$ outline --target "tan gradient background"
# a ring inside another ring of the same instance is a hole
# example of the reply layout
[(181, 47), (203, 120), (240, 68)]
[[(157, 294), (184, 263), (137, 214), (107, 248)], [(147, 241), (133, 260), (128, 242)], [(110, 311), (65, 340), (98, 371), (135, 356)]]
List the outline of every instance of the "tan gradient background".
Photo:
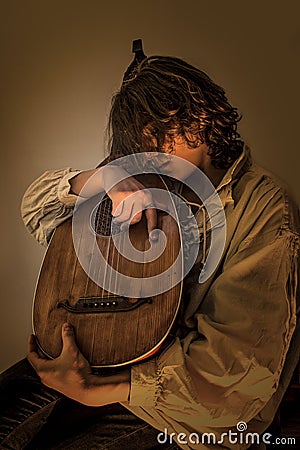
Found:
[(282, 6), (272, 1), (239, 1), (165, 0), (146, 2), (132, 0), (122, 1), (78, 1), (72, 0), (16, 1), (12, 0), (1, 5), (1, 87), (2, 99), (1, 130), (1, 184), (2, 213), (1, 228), (1, 342), (0, 369), (4, 369), (25, 354), (26, 342), (31, 329), (31, 306), (35, 283), (44, 251), (26, 231), (20, 219), (19, 208), (22, 195), (26, 187), (46, 169), (70, 166), (83, 169), (94, 167), (104, 155), (103, 136), (112, 93), (118, 88), (123, 72), (132, 58), (131, 51), (131, 40), (142, 36), (146, 54), (163, 54), (181, 57), (207, 71), (216, 82), (225, 87), (231, 102), (238, 107), (244, 117), (240, 125), (240, 130), (247, 143), (252, 147), (255, 159), (288, 181), (298, 200), (300, 196), (298, 142), (299, 126), (299, 66), (295, 63), (299, 57), (300, 38), (298, 1), (286, 0)]

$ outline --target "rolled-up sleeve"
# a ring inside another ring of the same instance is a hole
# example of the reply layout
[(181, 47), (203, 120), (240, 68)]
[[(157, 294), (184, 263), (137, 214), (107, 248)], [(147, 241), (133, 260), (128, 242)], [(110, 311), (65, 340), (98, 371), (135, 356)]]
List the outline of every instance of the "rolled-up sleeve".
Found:
[(69, 180), (81, 172), (70, 168), (66, 168), (52, 171), (50, 170), (45, 172), (28, 187), (23, 197), (21, 205), (21, 212), (22, 218), (27, 229), (35, 238), (38, 242), (45, 246), (47, 245), (54, 229), (68, 218), (72, 216), (74, 206), (78, 197), (71, 193)]
[(129, 407), (140, 407), (152, 420), (152, 424), (160, 429), (162, 423), (167, 423), (170, 431), (195, 430), (200, 431), (208, 428), (233, 427), (241, 420), (248, 422), (265, 406), (277, 388), (280, 376), (296, 323), (296, 296), (299, 250), (299, 235), (288, 230), (282, 230), (274, 237), (274, 232), (266, 233), (258, 242), (246, 243), (225, 263), (223, 271), (212, 284), (201, 306), (195, 314), (195, 329), (182, 340), (178, 339), (154, 361), (146, 362), (132, 368), (132, 380)]

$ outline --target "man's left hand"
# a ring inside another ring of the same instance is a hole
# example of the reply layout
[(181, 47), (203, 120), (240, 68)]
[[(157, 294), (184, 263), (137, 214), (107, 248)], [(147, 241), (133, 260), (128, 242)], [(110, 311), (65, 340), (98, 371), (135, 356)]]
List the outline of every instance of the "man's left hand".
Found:
[(73, 326), (65, 322), (62, 328), (62, 339), (63, 345), (61, 355), (53, 360), (49, 360), (39, 355), (35, 339), (32, 334), (29, 340), (27, 357), (30, 363), (40, 377), (42, 383), (72, 399), (84, 404), (92, 406), (100, 406), (111, 403), (124, 401), (128, 400), (130, 389), (130, 370), (124, 370), (115, 376), (100, 377), (93, 375), (91, 367), (78, 348), (76, 344)]

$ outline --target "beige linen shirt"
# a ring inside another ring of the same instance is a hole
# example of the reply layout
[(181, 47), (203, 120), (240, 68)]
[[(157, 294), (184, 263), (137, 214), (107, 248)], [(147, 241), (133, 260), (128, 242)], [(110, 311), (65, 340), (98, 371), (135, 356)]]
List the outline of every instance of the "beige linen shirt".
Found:
[[(228, 437), (228, 431), (237, 432), (236, 425), (240, 422), (247, 423), (247, 432), (262, 433), (270, 423), (291, 377), (299, 356), (299, 343), (300, 327), (297, 321), (297, 293), (299, 264), (299, 243), (300, 221), (299, 209), (282, 181), (252, 161), (250, 150), (246, 145), (242, 154), (228, 170), (217, 188), (226, 215), (227, 225), (227, 239), (220, 266), (206, 282), (198, 284), (199, 266), (198, 261), (185, 279), (182, 303), (182, 329), (178, 333), (178, 337), (157, 357), (132, 367), (130, 400), (124, 406), (162, 432), (159, 439), (164, 440), (165, 432), (173, 436), (168, 438), (184, 449), (221, 448), (243, 449), (250, 447), (245, 441), (245, 435), (238, 434), (239, 443), (233, 443)], [(79, 172), (69, 168), (55, 171), (47, 171), (28, 188), (22, 201), (22, 215), (27, 228), (41, 244), (46, 245), (54, 229), (71, 215), (77, 196), (70, 194), (69, 180)], [(201, 207), (196, 215), (200, 237), (209, 232), (206, 214), (200, 213)], [(212, 433), (209, 438), (202, 433)]]

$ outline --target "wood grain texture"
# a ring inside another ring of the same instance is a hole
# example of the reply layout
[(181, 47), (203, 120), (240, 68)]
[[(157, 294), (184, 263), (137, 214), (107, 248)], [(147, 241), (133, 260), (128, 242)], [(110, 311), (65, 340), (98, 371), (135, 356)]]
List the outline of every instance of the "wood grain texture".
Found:
[[(93, 367), (118, 366), (137, 361), (156, 348), (169, 332), (178, 310), (181, 294), (181, 283), (161, 294), (152, 297), (152, 302), (143, 304), (135, 309), (126, 312), (76, 313), (58, 307), (58, 303), (68, 301), (71, 306), (75, 306), (80, 297), (106, 297), (112, 294), (100, 287), (88, 277), (77, 259), (72, 238), (72, 221), (69, 220), (57, 228), (52, 238), (44, 259), (36, 290), (33, 311), (34, 331), (41, 350), (52, 359), (61, 353), (61, 327), (64, 322), (70, 322), (74, 327), (78, 346)], [(160, 274), (173, 265), (174, 269), (171, 274), (170, 281), (182, 271), (182, 262), (179, 257), (176, 264), (172, 265), (180, 252), (180, 237), (178, 227), (174, 219), (166, 213), (158, 213), (158, 226), (165, 234), (167, 238), (166, 247), (160, 257), (151, 262), (134, 262), (119, 254), (114, 245), (113, 240), (109, 237), (97, 236), (97, 245), (107, 262), (118, 271), (130, 277), (145, 278)], [(150, 248), (145, 217), (140, 222), (130, 227), (129, 234), (133, 246), (143, 252)], [(80, 239), (80, 247), (85, 245), (85, 238), (87, 230), (83, 227)], [(137, 301), (138, 292), (134, 291), (129, 301), (133, 303)], [(92, 261), (94, 249), (88, 249), (87, 256)], [(106, 271), (104, 267), (93, 269)]]

